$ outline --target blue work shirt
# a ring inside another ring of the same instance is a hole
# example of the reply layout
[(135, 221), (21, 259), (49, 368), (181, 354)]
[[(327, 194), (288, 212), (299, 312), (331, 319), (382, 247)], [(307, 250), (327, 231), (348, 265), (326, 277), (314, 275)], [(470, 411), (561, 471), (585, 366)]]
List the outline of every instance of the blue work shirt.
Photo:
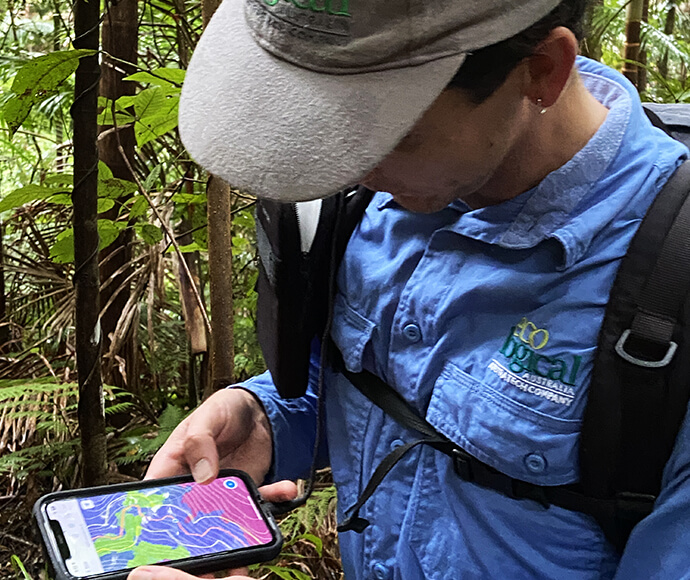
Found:
[[(339, 271), (332, 335), (349, 371), (371, 370), (393, 387), (440, 432), (482, 461), (515, 478), (541, 485), (562, 485), (578, 481), (578, 440), (600, 325), (616, 271), (641, 220), (656, 194), (686, 155), (687, 149), (652, 127), (644, 115), (634, 88), (618, 73), (593, 61), (578, 59), (579, 72), (590, 92), (610, 110), (604, 123), (587, 145), (562, 167), (547, 176), (537, 187), (499, 205), (473, 210), (459, 201), (434, 214), (415, 214), (400, 207), (387, 192), (377, 193), (350, 241)], [(637, 527), (621, 560), (592, 517), (553, 506), (547, 509), (529, 500), (516, 500), (458, 478), (447, 456), (427, 446), (413, 449), (393, 469), (359, 514), (372, 523), (361, 535), (351, 531), (339, 535), (344, 569), (348, 579), (608, 579), (690, 578), (690, 472), (689, 424), (685, 424), (664, 475), (664, 487), (653, 514)], [(325, 370), (327, 453), (338, 490), (340, 519), (355, 502), (377, 466), (392, 449), (416, 437), (365, 399), (342, 375)], [(280, 401), (267, 373), (244, 384), (262, 400), (271, 421), (274, 441), (273, 478), (295, 478), (308, 472), (315, 432), (315, 394), (296, 400)]]

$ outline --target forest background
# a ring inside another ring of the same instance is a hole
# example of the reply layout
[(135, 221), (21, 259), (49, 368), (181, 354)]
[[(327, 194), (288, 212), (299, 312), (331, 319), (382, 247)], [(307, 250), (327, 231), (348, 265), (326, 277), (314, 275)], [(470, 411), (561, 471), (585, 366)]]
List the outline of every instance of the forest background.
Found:
[[(43, 493), (80, 486), (140, 479), (152, 456), (180, 420), (214, 390), (265, 369), (254, 331), (257, 267), (254, 238), (253, 199), (203, 172), (187, 155), (177, 135), (177, 112), (180, 90), (189, 58), (215, 6), (213, 0), (94, 0), (0, 0), (0, 385), (0, 578), (50, 578), (29, 521), (32, 504)], [(647, 102), (690, 102), (690, 4), (674, 0), (596, 0), (588, 11), (589, 31), (581, 52), (625, 72)], [(311, 502), (281, 522), (288, 541), (280, 559), (251, 571), (256, 578), (341, 578), (334, 518), (335, 493), (324, 471)]]

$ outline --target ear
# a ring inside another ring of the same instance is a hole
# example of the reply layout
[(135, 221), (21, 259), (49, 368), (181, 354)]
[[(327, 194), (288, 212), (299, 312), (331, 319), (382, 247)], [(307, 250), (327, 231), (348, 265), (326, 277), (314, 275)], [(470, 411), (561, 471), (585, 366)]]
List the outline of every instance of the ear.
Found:
[(527, 61), (529, 80), (524, 94), (535, 103), (538, 98), (544, 107), (550, 107), (556, 102), (564, 89), (571, 75), (578, 52), (578, 42), (572, 31), (564, 27), (558, 27), (553, 29), (547, 38), (538, 45), (534, 54)]

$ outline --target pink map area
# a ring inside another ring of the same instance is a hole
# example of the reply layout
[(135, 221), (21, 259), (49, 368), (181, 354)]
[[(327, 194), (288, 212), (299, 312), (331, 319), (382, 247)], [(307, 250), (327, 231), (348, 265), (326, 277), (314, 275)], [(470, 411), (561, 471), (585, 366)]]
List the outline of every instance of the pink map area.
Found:
[(237, 525), (246, 535), (251, 544), (255, 543), (260, 544), (271, 542), (272, 536), (270, 531), (254, 504), (244, 483), (241, 479), (234, 477), (229, 477), (215, 480), (207, 485), (191, 484), (182, 497), (180, 502), (189, 507), (191, 519), (195, 519), (200, 516), (205, 516), (213, 513)]

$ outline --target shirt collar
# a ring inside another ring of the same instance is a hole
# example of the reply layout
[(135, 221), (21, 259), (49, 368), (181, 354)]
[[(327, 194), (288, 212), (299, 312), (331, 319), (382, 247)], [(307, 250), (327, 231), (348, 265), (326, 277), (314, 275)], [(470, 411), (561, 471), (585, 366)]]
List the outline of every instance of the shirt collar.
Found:
[[(617, 155), (633, 116), (645, 117), (639, 102), (632, 94), (635, 90), (621, 74), (601, 64), (578, 56), (578, 66), (581, 77), (589, 92), (610, 110), (604, 123), (590, 140), (569, 162), (550, 174), (536, 187), (500, 204), (474, 210), (458, 199), (449, 206), (462, 215), (446, 228), (464, 236), (506, 248), (523, 249), (534, 247), (546, 239), (556, 239), (564, 250), (564, 268), (577, 262), (588, 246), (578, 235), (558, 235), (559, 230), (573, 215), (578, 205), (595, 186)], [(390, 195), (385, 195), (378, 204), (379, 209), (397, 205)]]
[(458, 233), (507, 248), (518, 249), (532, 248), (547, 238), (556, 238), (563, 246), (566, 264), (573, 264), (586, 248), (579, 247), (576, 239), (569, 237), (563, 239), (555, 234), (571, 217), (580, 203), (600, 179), (618, 153), (631, 118), (633, 103), (630, 93), (617, 80), (581, 70), (580, 74), (586, 87), (609, 111), (604, 123), (586, 145), (567, 163), (547, 176), (534, 188), (504, 203), (470, 211), (463, 202), (454, 202), (454, 206), (464, 213), (452, 229)]

